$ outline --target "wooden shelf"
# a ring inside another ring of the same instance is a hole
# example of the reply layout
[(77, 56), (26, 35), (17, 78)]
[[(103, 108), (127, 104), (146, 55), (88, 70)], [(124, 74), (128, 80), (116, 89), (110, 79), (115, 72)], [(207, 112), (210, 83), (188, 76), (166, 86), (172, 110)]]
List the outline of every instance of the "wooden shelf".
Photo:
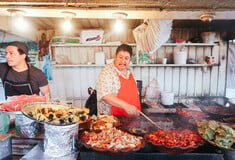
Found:
[[(112, 43), (114, 44), (110, 43), (111, 44), (107, 43), (109, 44), (51, 44), (52, 47), (100, 47), (98, 46), (105, 47), (112, 47), (112, 46), (116, 47), (120, 45), (122, 43), (118, 44)], [(136, 46), (136, 44), (132, 43), (127, 45), (133, 46)]]
[(187, 46), (214, 46), (219, 44), (215, 43), (166, 43), (162, 45), (165, 46), (180, 46), (182, 45)]
[(92, 65), (84, 64), (53, 64), (52, 67), (103, 67), (106, 65), (102, 65), (90, 64)]
[(129, 66), (138, 67), (156, 67), (154, 66), (159, 67), (208, 67), (215, 66), (219, 66), (219, 64), (139, 64), (137, 65), (131, 65)]
[[(116, 47), (120, 45), (121, 44), (117, 44), (113, 43), (115, 44), (110, 43), (110, 44), (108, 43), (106, 44), (51, 44), (52, 47), (100, 47), (98, 46), (107, 47), (113, 47), (111, 46)], [(216, 43), (166, 43), (161, 46), (182, 46), (180, 45), (189, 46), (214, 46), (219, 44)], [(129, 43), (131, 44), (127, 44), (134, 47), (135, 46), (137, 45), (134, 43)]]
[[(133, 64), (135, 65), (130, 65), (130, 67), (206, 67), (219, 66), (219, 64), (181, 64), (183, 65), (175, 64), (139, 64), (137, 65)], [(84, 64), (55, 64), (51, 66), (54, 67), (103, 67), (106, 65), (100, 65), (90, 64), (92, 65)]]

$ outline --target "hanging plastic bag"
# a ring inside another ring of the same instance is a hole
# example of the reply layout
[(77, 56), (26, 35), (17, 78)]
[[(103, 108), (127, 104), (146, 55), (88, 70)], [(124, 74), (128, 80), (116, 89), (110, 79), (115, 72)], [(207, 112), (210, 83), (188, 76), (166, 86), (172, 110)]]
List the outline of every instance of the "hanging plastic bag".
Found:
[(157, 80), (153, 79), (148, 85), (146, 88), (146, 91), (145, 96), (146, 100), (151, 102), (155, 101), (158, 102), (160, 91), (161, 90), (160, 87), (159, 82), (158, 84)]
[(8, 133), (9, 129), (10, 121), (9, 115), (8, 115), (4, 113), (0, 112), (0, 132), (3, 133)]
[(169, 38), (171, 33), (172, 25), (172, 20), (157, 20), (151, 19), (153, 20), (148, 20), (144, 22), (144, 23), (137, 27), (133, 30), (134, 37), (136, 42), (139, 47), (140, 50), (147, 53), (152, 53), (156, 51), (157, 49), (161, 47), (161, 45), (165, 43)]
[(45, 62), (43, 67), (43, 71), (45, 74), (48, 80), (52, 80), (52, 75), (51, 66), (50, 57), (51, 56), (47, 55), (43, 57), (45, 57)]

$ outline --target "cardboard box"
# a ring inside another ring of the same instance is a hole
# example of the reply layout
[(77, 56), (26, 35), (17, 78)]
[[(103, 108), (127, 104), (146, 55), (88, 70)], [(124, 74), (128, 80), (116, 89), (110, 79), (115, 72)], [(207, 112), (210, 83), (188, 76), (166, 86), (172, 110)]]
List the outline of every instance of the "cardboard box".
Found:
[(102, 43), (104, 31), (102, 30), (82, 30), (80, 35), (81, 39), (81, 43), (84, 44), (100, 44)]

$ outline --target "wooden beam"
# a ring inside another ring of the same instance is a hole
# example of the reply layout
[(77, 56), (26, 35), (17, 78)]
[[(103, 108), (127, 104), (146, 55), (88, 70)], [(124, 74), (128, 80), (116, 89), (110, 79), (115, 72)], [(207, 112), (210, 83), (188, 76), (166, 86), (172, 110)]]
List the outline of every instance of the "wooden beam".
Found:
[[(76, 18), (90, 18), (113, 19), (116, 17), (113, 17), (113, 13), (119, 12), (123, 12), (127, 14), (128, 14), (127, 19), (174, 19), (178, 20), (187, 19), (187, 20), (192, 19), (200, 19), (200, 15), (204, 13), (204, 11), (203, 10), (197, 11), (172, 11), (162, 10), (162, 11), (157, 9), (151, 10), (129, 9), (131, 10), (111, 10), (106, 8), (94, 9), (80, 9), (60, 8), (56, 8), (36, 7), (38, 8), (23, 7), (17, 6), (17, 9), (22, 10), (26, 12), (25, 16), (34, 17), (61, 17), (65, 16), (60, 12), (67, 11), (68, 11), (76, 13), (75, 19)], [(215, 14), (215, 20), (234, 20), (235, 18), (235, 11), (231, 10), (232, 11), (216, 11)], [(10, 14), (7, 10), (11, 8), (9, 7), (0, 7), (0, 15), (9, 16), (10, 16)]]

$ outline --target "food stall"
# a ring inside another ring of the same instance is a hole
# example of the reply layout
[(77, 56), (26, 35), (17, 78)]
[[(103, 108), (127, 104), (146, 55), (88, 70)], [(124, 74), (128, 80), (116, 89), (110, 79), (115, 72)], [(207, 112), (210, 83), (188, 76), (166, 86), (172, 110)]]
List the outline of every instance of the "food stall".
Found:
[[(235, 7), (233, 2), (223, 3), (214, 0), (210, 3), (193, 1), (188, 4), (181, 0), (173, 2), (135, 1), (126, 2), (120, 1), (109, 2), (105, 1), (85, 2), (87, 3), (69, 1), (61, 2), (48, 0), (47, 2), (41, 1), (34, 2), (30, 1), (20, 3), (14, 1), (0, 2), (0, 17), (3, 23), (1, 30), (39, 42), (39, 63), (43, 69), (46, 62), (44, 55), (50, 55), (49, 60), (51, 64), (52, 78), (49, 82), (51, 90), (52, 105), (63, 105), (59, 107), (83, 108), (89, 96), (86, 90), (90, 87), (95, 88), (99, 73), (105, 65), (113, 61), (116, 49), (122, 42), (130, 45), (134, 52), (133, 60), (130, 66), (136, 78), (142, 105), (143, 115), (133, 118), (123, 117), (107, 118), (84, 116), (88, 118), (76, 122), (71, 120), (56, 120), (59, 124), (51, 123), (56, 114), (52, 114), (48, 117), (40, 118), (41, 113), (28, 109), (26, 103), (16, 110), (7, 110), (4, 99), (1, 105), (1, 114), (7, 114), (9, 119), (9, 136), (0, 139), (0, 145), (11, 140), (12, 159), (66, 159), (79, 159), (83, 160), (90, 159), (196, 159), (230, 160), (234, 158), (234, 144), (231, 145), (231, 135), (234, 140), (234, 136), (227, 128), (222, 131), (226, 136), (218, 140), (227, 141), (221, 146), (215, 137), (207, 139), (211, 133), (221, 134), (214, 131), (208, 133), (204, 130), (210, 130), (216, 126), (221, 129), (224, 124), (230, 128), (234, 127), (234, 72), (233, 68), (234, 62), (234, 24)], [(99, 148), (93, 146), (94, 142), (88, 140), (93, 136), (97, 137), (108, 136), (110, 132), (119, 133), (119, 139), (124, 135), (133, 139), (140, 137), (131, 147), (123, 149)], [(9, 27), (9, 21), (16, 15), (22, 15), (35, 26), (26, 32), (22, 32), (13, 27)], [(74, 28), (69, 32), (60, 31), (59, 22), (67, 19), (72, 22)], [(126, 26), (123, 32), (113, 31), (112, 23), (118, 20), (125, 22)], [(178, 137), (179, 141), (168, 146), (157, 141), (166, 140), (173, 135), (183, 135)], [(38, 107), (49, 108), (45, 101), (33, 101), (31, 108)], [(192, 144), (179, 145), (182, 141), (193, 141)], [(193, 140), (183, 139), (189, 135), (197, 137)], [(4, 98), (3, 89), (0, 84), (0, 94)], [(4, 51), (1, 50), (1, 60), (4, 59)], [(29, 128), (18, 122), (30, 124)], [(145, 31), (144, 39), (140, 29)], [(63, 137), (62, 132), (69, 136)], [(62, 147), (67, 146), (68, 152)], [(54, 104), (57, 100), (62, 103)], [(38, 102), (45, 103), (39, 106)], [(203, 120), (207, 121), (200, 125)], [(109, 132), (105, 132), (108, 127)], [(159, 138), (162, 133), (163, 138)]]

